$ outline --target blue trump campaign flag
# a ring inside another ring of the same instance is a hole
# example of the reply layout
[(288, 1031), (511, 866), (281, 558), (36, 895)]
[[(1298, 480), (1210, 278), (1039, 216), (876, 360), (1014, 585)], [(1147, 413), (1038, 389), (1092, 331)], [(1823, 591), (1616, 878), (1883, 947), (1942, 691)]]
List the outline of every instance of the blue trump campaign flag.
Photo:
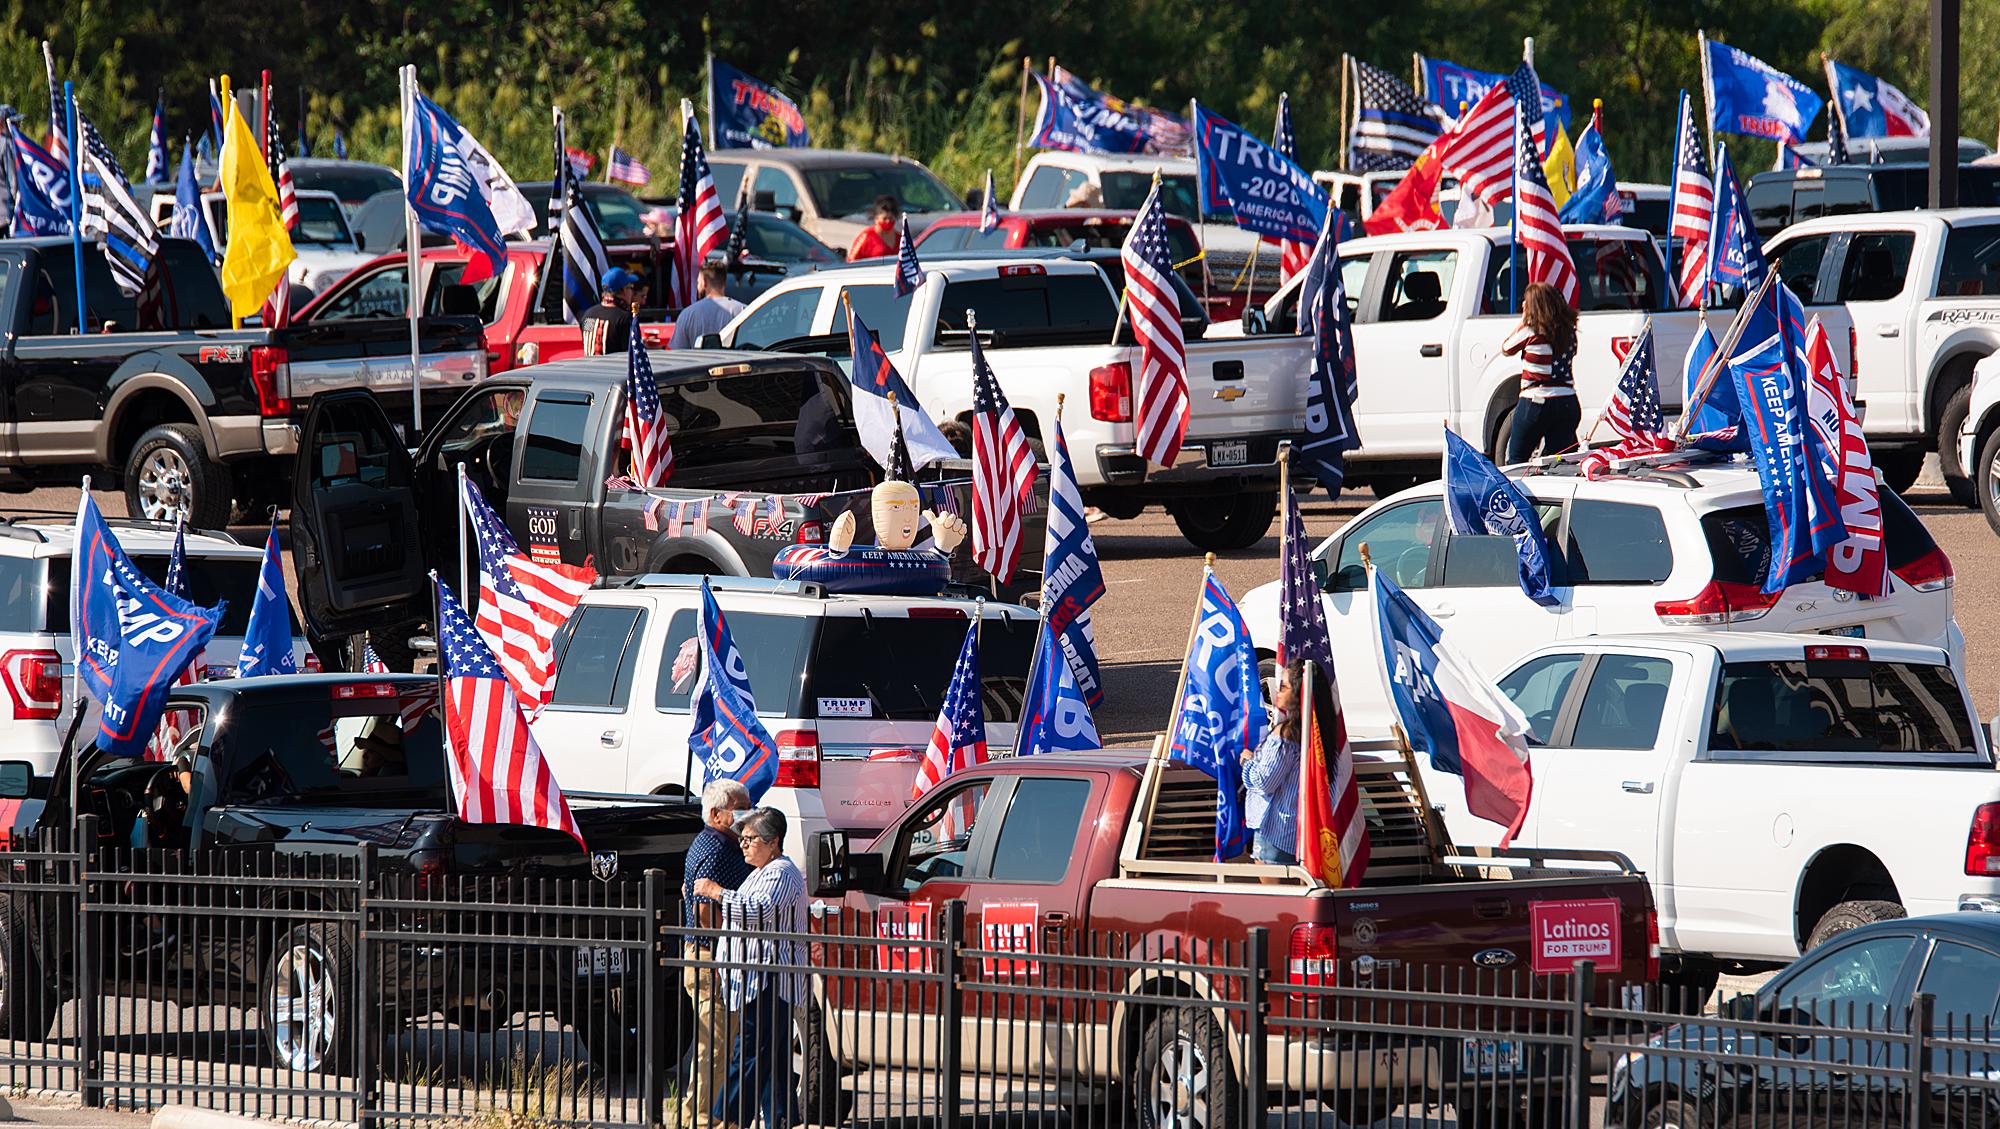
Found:
[[(957, 454), (936, 423), (932, 421), (886, 355), (876, 335), (850, 307), (848, 314), (851, 358), (852, 409), (858, 434), (865, 449), (886, 469), (891, 469), (891, 455), (899, 419), (914, 469), (920, 470), (939, 459), (957, 458)], [(893, 407), (889, 397), (895, 395)]]
[(1561, 602), (1553, 592), (1552, 557), (1534, 505), (1513, 482), (1484, 455), (1446, 427), (1443, 472), (1446, 507), (1454, 532), (1459, 535), (1488, 535), (1509, 537), (1514, 541), (1518, 557), (1518, 576), (1522, 591), (1538, 604), (1551, 607)]
[(1234, 215), (1236, 226), (1263, 236), (1310, 244), (1318, 238), (1326, 221), (1328, 197), (1303, 169), (1252, 134), (1196, 103), (1193, 124), (1199, 198), (1203, 215)]
[(1329, 208), (1300, 289), (1298, 331), (1313, 338), (1312, 362), (1308, 374), (1305, 432), (1299, 445), (1300, 465), (1337, 501), (1344, 483), (1344, 453), (1361, 445), (1353, 415), (1358, 384), (1352, 328), (1337, 252), (1345, 212)]
[(16, 237), (70, 235), (70, 186), (67, 168), (25, 135), (16, 124), (9, 122), (8, 127), (15, 167), (16, 199), (10, 234)]
[(746, 666), (705, 577), (698, 626), (702, 670), (693, 692), (692, 729), (688, 740), (690, 753), (700, 759), (704, 768), (703, 783), (718, 779), (732, 779), (742, 783), (755, 803), (778, 781), (778, 754), (776, 742), (758, 717)]
[(1748, 291), (1755, 288), (1762, 280), (1767, 269), (1760, 240), (1751, 223), (1746, 201), (1740, 188), (1725, 146), (1717, 142), (1714, 169), (1715, 193), (1711, 224), (1711, 249), (1709, 257), (1709, 283), (1736, 286)]
[(995, 197), (992, 172), (990, 168), (986, 171), (983, 189), (980, 214), (977, 231), (982, 235), (996, 230), (1000, 223), (999, 206)]
[(1795, 143), (1802, 141), (1825, 101), (1807, 85), (1741, 50), (1705, 37), (1701, 39), (1711, 129), (1717, 133), (1733, 133)]
[(192, 240), (200, 246), (212, 263), (219, 259), (201, 199), (201, 192), (196, 178), (192, 156), (188, 148), (184, 145), (169, 233), (172, 237)]
[(1095, 649), (1090, 607), (1104, 594), (1106, 587), (1059, 414), (1048, 451), (1051, 465), (1050, 497), (1045, 532), (1044, 578), (1041, 606), (1049, 634), (1055, 636), (1057, 648), (1067, 659), (1083, 699), (1093, 708), (1103, 701), (1099, 661)]
[(463, 131), (456, 121), (420, 91), (413, 91), (410, 136), (404, 172), (407, 197), (422, 228), (451, 238), (473, 256), (460, 280), (469, 284), (498, 274), (504, 266), (506, 253), (502, 232), (482, 189), (479, 178), (456, 140)]
[(798, 106), (774, 87), (710, 55), (709, 107), (713, 136), (708, 140), (712, 149), (810, 147), (810, 133)]
[(290, 611), (274, 515), (267, 540), (254, 600), (250, 611), (236, 670), (237, 677), (298, 673), (290, 624)]
[(1574, 147), (1576, 175), (1574, 188), (1560, 209), (1559, 219), (1563, 224), (1616, 223), (1624, 211), (1624, 198), (1617, 189), (1615, 173), (1601, 132), (1601, 113), (1594, 111), (1591, 122), (1579, 136)]
[(1761, 590), (1771, 594), (1810, 577), (1823, 568), (1825, 551), (1847, 538), (1834, 486), (1824, 468), (1839, 463), (1824, 450), (1816, 430), (1808, 425), (1808, 369), (1804, 354), (1805, 320), (1802, 306), (1784, 283), (1774, 281), (1749, 313), (1739, 348), (1728, 362), (1742, 416), (1742, 426), (1763, 493), (1769, 528), (1769, 565)]
[[(1710, 390), (1692, 419), (1685, 442), (1689, 445), (1715, 451), (1747, 451), (1747, 441), (1740, 426), (1741, 414), (1733, 380), (1725, 364), (1711, 385)], [(1692, 404), (1702, 373), (1719, 348), (1707, 325), (1702, 325), (1692, 340), (1682, 368), (1683, 405)]]
[(906, 297), (915, 292), (924, 283), (924, 272), (917, 258), (907, 219), (903, 218), (902, 222), (897, 255), (896, 271), (893, 282), (897, 297)]
[(1089, 703), (1085, 700), (1073, 676), (1072, 667), (1057, 642), (1057, 634), (1045, 624), (1038, 634), (1033, 673), (1021, 711), (1015, 754), (1020, 757), (1053, 751), (1095, 750), (1102, 746)]
[(203, 608), (170, 593), (148, 580), (125, 554), (86, 490), (79, 505), (73, 550), (71, 613), (80, 685), (102, 706), (96, 746), (118, 756), (142, 755), (158, 723), (168, 695), (185, 667), (200, 656), (220, 621), (224, 607)]
[[(1440, 59), (1418, 56), (1424, 83), (1423, 97), (1443, 108), (1448, 117), (1457, 118), (1461, 101), (1468, 107), (1476, 105), (1489, 90), (1506, 82), (1509, 76), (1503, 73), (1483, 71)], [(1572, 117), (1568, 97), (1537, 78), (1545, 123), (1554, 120), (1567, 132)]]
[(1053, 82), (1047, 77), (1031, 70), (1030, 75), (1041, 95), (1040, 107), (1028, 142), (1029, 147), (1105, 153), (1142, 153), (1148, 149), (1149, 133), (1144, 122), (1136, 116), (1111, 107), (1100, 97), (1083, 96), (1070, 86)]
[(146, 179), (148, 183), (167, 183), (169, 158), (164, 116), (165, 112), (164, 94), (162, 90), (153, 113), (149, 143)]
[(1250, 633), (1238, 609), (1212, 570), (1205, 569), (1194, 634), (1181, 687), (1170, 749), (1172, 758), (1201, 770), (1217, 781), (1216, 861), (1223, 861), (1243, 853), (1247, 836), (1241, 802), (1241, 767), (1244, 755), (1258, 746), (1268, 725), (1258, 680), (1257, 659)]

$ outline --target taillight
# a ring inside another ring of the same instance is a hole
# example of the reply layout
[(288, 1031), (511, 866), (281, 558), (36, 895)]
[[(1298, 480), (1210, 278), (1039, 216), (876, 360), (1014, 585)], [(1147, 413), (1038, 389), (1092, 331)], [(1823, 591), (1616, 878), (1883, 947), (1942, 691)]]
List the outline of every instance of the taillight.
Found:
[(1848, 329), (1850, 363), (1848, 376), (1854, 387), (1858, 392), (1859, 363), (1860, 353), (1858, 346), (1858, 335), (1855, 327), (1851, 323)]
[(1649, 904), (1646, 915), (1647, 943), (1648, 947), (1645, 978), (1647, 983), (1655, 983), (1659, 980), (1661, 959), (1661, 938), (1657, 910)]
[(59, 655), (54, 650), (12, 650), (0, 655), (0, 681), (4, 681), (16, 720), (55, 720), (58, 714), (62, 693)]
[(1955, 574), (1948, 557), (1940, 546), (1893, 570), (1896, 575), (1915, 590), (1923, 592), (1939, 591), (1953, 587), (1955, 580)]
[(1660, 601), (1655, 604), (1656, 614), (1663, 624), (1679, 626), (1718, 625), (1751, 621), (1765, 616), (1777, 602), (1779, 594), (1763, 592), (1759, 586), (1713, 580), (1691, 599), (1683, 601)]
[(1338, 963), (1337, 932), (1333, 926), (1314, 924), (1297, 924), (1291, 932), (1287, 958), (1287, 975), (1290, 983), (1307, 986), (1333, 986), (1337, 983)]
[(1868, 661), (1869, 655), (1864, 647), (1849, 645), (1809, 645), (1804, 648), (1804, 658), (1808, 661)]
[(264, 417), (285, 417), (291, 414), (291, 402), (288, 396), (288, 354), (284, 349), (271, 346), (252, 346), (249, 351), (250, 373), (259, 400), (259, 414)]
[(1975, 810), (1967, 841), (1964, 871), (1967, 875), (1985, 877), (2000, 876), (2000, 803), (1985, 803)]
[(778, 787), (815, 788), (820, 787), (820, 750), (815, 730), (783, 730), (776, 735), (779, 758), (776, 783)]
[(1089, 374), (1090, 411), (1092, 418), (1102, 422), (1129, 422), (1132, 418), (1131, 395), (1131, 366), (1124, 361), (1093, 368)]
[(795, 543), (804, 544), (816, 544), (823, 543), (825, 539), (824, 529), (822, 523), (802, 520), (798, 524), (795, 535)]

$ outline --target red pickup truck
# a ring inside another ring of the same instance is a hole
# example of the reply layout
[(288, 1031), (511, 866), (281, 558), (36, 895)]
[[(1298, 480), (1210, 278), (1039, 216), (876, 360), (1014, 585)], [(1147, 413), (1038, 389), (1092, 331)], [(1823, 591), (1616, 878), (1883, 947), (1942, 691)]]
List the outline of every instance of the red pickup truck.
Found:
[[(1545, 999), (1565, 989), (1540, 970), (1569, 964), (1557, 951), (1572, 928), (1540, 928), (1564, 911), (1591, 918), (1607, 950), (1597, 956), (1599, 1003), (1626, 999), (1625, 989), (1657, 978), (1654, 918), (1647, 882), (1620, 856), (1602, 852), (1501, 851), (1450, 847), (1401, 759), (1359, 764), (1374, 857), (1359, 889), (1325, 889), (1300, 868), (1249, 862), (1212, 863), (1216, 786), (1211, 778), (1168, 760), (1158, 748), (1002, 759), (954, 774), (866, 847), (851, 849), (843, 832), (822, 832), (809, 842), (809, 879), (822, 932), (879, 930), (885, 920), (933, 937), (947, 901), (963, 901), (966, 945), (990, 949), (1006, 929), (1036, 952), (1147, 960), (1144, 970), (1065, 1018), (1062, 1047), (1031, 1036), (1009, 1050), (1019, 1071), (1141, 1096), (1138, 1125), (1178, 1120), (1152, 1098), (1175, 1090), (1175, 1064), (1206, 1047), (1234, 1045), (1224, 1034), (1241, 1016), (1221, 1003), (1241, 982), (1195, 975), (1161, 954), (1197, 959), (1241, 945), (1255, 926), (1268, 930), (1271, 1011), (1279, 1014), (1295, 980), (1349, 987), (1502, 983), (1510, 972)], [(1388, 1095), (1470, 1083), (1495, 1103), (1548, 1101), (1535, 1087), (1562, 1073), (1518, 1043), (1438, 1039), (1418, 1050), (1394, 1054), (1274, 1025), (1266, 1041), (1264, 1086), (1294, 1094), (1329, 1091), (1345, 1107), (1366, 1107)], [(891, 946), (825, 944), (815, 1008), (808, 1009), (808, 1102), (840, 1102), (838, 1078), (920, 1068), (935, 1047), (936, 1014), (873, 966)], [(1023, 1018), (979, 1014), (995, 1004), (967, 985), (961, 1058), (995, 1054), (996, 1031)], [(1203, 1099), (1210, 1108), (1241, 1109), (1241, 1058), (1231, 1051), (1226, 1072), (1211, 1071)]]
[[(579, 327), (562, 321), (560, 277), (551, 278), (545, 288), (539, 284), (550, 246), (545, 242), (508, 242), (507, 265), (500, 274), (457, 290), (469, 256), (458, 246), (425, 246), (420, 253), (425, 312), (434, 315), (457, 303), (465, 304), (450, 313), (476, 313), (484, 324), (489, 376), (518, 367), (583, 355)], [(354, 319), (399, 318), (406, 316), (406, 256), (400, 251), (363, 263), (331, 286), (295, 315), (295, 324)], [(652, 295), (657, 302), (665, 295), (665, 254), (648, 244), (619, 244), (607, 249), (613, 262), (633, 267), (653, 281)], [(652, 310), (653, 318), (640, 323), (641, 335), (651, 347), (666, 348), (673, 328), (664, 310)]]

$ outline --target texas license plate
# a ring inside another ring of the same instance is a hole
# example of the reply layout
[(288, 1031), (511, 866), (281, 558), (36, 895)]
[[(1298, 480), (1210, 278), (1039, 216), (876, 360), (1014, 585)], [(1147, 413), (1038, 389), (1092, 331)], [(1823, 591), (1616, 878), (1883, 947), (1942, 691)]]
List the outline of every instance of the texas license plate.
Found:
[(1521, 1043), (1503, 1040), (1467, 1039), (1462, 1046), (1462, 1074), (1488, 1076), (1498, 1074), (1518, 1074), (1524, 1069), (1524, 1049)]
[(1849, 625), (1822, 629), (1819, 633), (1823, 635), (1840, 637), (1865, 638), (1865, 625)]
[(1249, 460), (1248, 442), (1243, 440), (1212, 443), (1209, 448), (1208, 459), (1209, 465), (1216, 467), (1232, 467), (1246, 465)]
[(581, 975), (609, 975), (622, 974), (625, 970), (625, 952), (622, 948), (598, 946), (584, 946), (578, 948), (576, 954), (576, 974)]

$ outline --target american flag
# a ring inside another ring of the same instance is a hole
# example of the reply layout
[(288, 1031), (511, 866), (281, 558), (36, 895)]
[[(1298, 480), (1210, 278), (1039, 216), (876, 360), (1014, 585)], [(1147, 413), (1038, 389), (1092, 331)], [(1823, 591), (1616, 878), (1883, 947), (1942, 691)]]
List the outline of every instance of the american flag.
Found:
[(1649, 323), (1629, 353), (1611, 399), (1604, 410), (1604, 420), (1621, 439), (1652, 439), (1665, 431), (1658, 385), (1653, 333)]
[(211, 115), (211, 135), (214, 148), (219, 150), (222, 144), (224, 128), (222, 105), (216, 80), (211, 77), (208, 81)]
[(607, 164), (607, 178), (639, 186), (643, 186), (649, 183), (651, 177), (650, 170), (635, 157), (619, 147), (613, 146)]
[(361, 668), (361, 673), (378, 674), (387, 674), (392, 672), (384, 660), (378, 654), (370, 641), (364, 644)]
[(1525, 253), (1526, 277), (1530, 283), (1546, 283), (1554, 287), (1573, 308), (1579, 303), (1579, 278), (1564, 237), (1554, 199), (1546, 179), (1541, 159), (1532, 137), (1524, 108), (1519, 120), (1515, 193), (1515, 228)]
[(1166, 232), (1159, 174), (1135, 217), (1120, 253), (1125, 276), (1125, 304), (1140, 350), (1141, 368), (1138, 391), (1137, 452), (1151, 462), (1167, 468), (1175, 462), (1186, 430), (1190, 408), (1186, 369), (1186, 352), (1178, 293), (1173, 284), (1171, 253)]
[(446, 693), (444, 705), (449, 754), (446, 758), (460, 818), (469, 823), (513, 824), (562, 831), (584, 846), (582, 834), (563, 793), (534, 738), (523, 709), (500, 662), (448, 588), (433, 576), (438, 606), (438, 632)]
[(1507, 76), (1504, 84), (1522, 114), (1529, 121), (1538, 163), (1547, 157), (1546, 117), (1541, 96), (1541, 83), (1531, 65), (1524, 61)]
[[(1507, 198), (1512, 190), (1511, 175), (1516, 148), (1514, 138), (1517, 125), (1516, 105), (1507, 83), (1492, 86), (1439, 142), (1437, 151), (1444, 169), (1458, 178), (1465, 193), (1490, 207)], [(1539, 117), (1539, 94), (1535, 107)]]
[(523, 708), (533, 712), (546, 703), (554, 678), (553, 639), (597, 578), (595, 570), (586, 566), (537, 562), (523, 554), (471, 479), (461, 476), (462, 503), (479, 555), (480, 585), (476, 624), (513, 685)]
[(1420, 154), (1442, 133), (1435, 108), (1390, 72), (1353, 59), (1357, 92), (1357, 115), (1350, 132), (1350, 165), (1357, 171), (1395, 170), (1409, 168)]
[[(1845, 165), (1850, 159), (1840, 107), (1840, 99), (1836, 98), (1828, 116), (1827, 135), (1827, 157), (1825, 163), (1829, 165)], [(1831, 67), (1831, 59), (1827, 65)]]
[(1288, 482), (1285, 490), (1281, 556), (1280, 633), (1278, 660), (1281, 665), (1297, 659), (1315, 662), (1330, 673), (1333, 661), (1329, 630), (1310, 559), (1310, 546), (1295, 493)]
[[(169, 709), (164, 712), (158, 728), (146, 748), (145, 759), (151, 761), (165, 761), (174, 747), (200, 720), (200, 711), (191, 709)], [(177, 526), (175, 539), (161, 587), (170, 594), (188, 600), (184, 530)], [(175, 687), (200, 683), (206, 676), (205, 652), (196, 655), (175, 680)]]
[(1670, 240), (1679, 240), (1675, 262), (1678, 273), (1674, 295), (1679, 308), (1699, 307), (1706, 291), (1707, 261), (1711, 241), (1712, 219), (1715, 192), (1692, 109), (1691, 99), (1684, 91), (1681, 96), (1676, 145), (1676, 157), (1670, 201)]
[[(1290, 113), (1288, 94), (1281, 93), (1276, 113), (1272, 148), (1286, 159), (1297, 163), (1295, 136)], [(1281, 245), (1280, 268), (1281, 280), (1288, 280), (1304, 268), (1311, 258), (1312, 246), (1309, 242), (1290, 240), (1277, 240)]]
[(979, 345), (973, 312), (968, 310), (974, 390), (973, 414), (972, 529), (975, 561), (1001, 583), (1009, 582), (1017, 566), (1025, 535), (1024, 516), (1031, 506), (1038, 469), (1027, 438)]
[(683, 141), (680, 166), (680, 179), (669, 303), (675, 309), (683, 308), (696, 300), (696, 281), (700, 267), (710, 254), (722, 250), (727, 240), (728, 228), (704, 152), (699, 128), (691, 101), (682, 99)]
[(906, 217), (902, 222), (894, 281), (895, 294), (899, 297), (905, 297), (913, 293), (924, 283), (924, 272), (917, 258)]
[(1000, 221), (998, 205), (994, 195), (994, 187), (992, 171), (988, 169), (985, 176), (978, 230), (982, 235), (997, 230)]
[(930, 739), (912, 787), (911, 801), (917, 801), (955, 771), (985, 763), (988, 756), (983, 710), (978, 641), (980, 622), (976, 617), (969, 627)]
[(67, 121), (62, 94), (55, 75), (52, 51), (49, 41), (43, 40), (42, 44), (50, 103), (50, 144), (47, 149), (55, 159), (66, 167), (68, 163), (68, 136)]
[(670, 437), (653, 369), (641, 334), (635, 330), (629, 337), (624, 419), (622, 440), (630, 450), (632, 479), (642, 489), (664, 485), (673, 472), (673, 455)]

